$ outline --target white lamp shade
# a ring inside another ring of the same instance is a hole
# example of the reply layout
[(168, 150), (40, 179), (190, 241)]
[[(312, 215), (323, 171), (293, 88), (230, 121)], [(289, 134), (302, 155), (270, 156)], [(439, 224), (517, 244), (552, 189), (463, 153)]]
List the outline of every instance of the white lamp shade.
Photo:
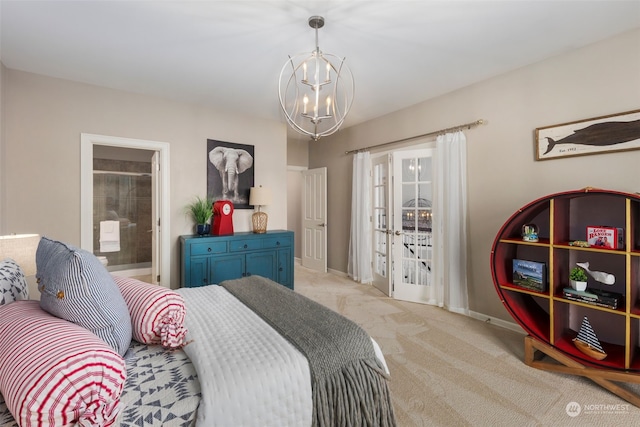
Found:
[(32, 276), (36, 274), (36, 251), (41, 238), (38, 234), (21, 234), (17, 235), (12, 235), (0, 236), (0, 260), (11, 258), (18, 264), (26, 276)]
[(271, 204), (271, 193), (270, 189), (261, 186), (259, 187), (251, 187), (250, 192), (250, 196), (249, 205), (258, 206), (262, 206)]

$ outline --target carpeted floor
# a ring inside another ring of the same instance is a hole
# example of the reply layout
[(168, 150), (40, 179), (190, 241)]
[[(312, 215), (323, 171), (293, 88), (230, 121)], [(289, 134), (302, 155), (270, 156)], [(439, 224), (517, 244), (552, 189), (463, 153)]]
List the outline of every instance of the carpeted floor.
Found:
[[(524, 352), (523, 341), (524, 335), (487, 323), (431, 306), (399, 301), (386, 297), (376, 289), (330, 273), (321, 274), (297, 265), (295, 269), (295, 291), (339, 312), (362, 326), (381, 346), (391, 373), (390, 384), (398, 425), (402, 427), (419, 426), (603, 426), (640, 425), (640, 409), (584, 378), (547, 372), (532, 368), (522, 363)], [(628, 385), (630, 389), (640, 392), (638, 385)], [(580, 411), (567, 411), (568, 405)]]

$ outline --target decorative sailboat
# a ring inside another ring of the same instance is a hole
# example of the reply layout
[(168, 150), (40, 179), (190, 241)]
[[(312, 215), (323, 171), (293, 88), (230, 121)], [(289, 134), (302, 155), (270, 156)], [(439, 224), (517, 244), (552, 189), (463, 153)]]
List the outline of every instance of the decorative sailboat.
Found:
[(597, 360), (602, 360), (608, 355), (604, 351), (586, 316), (583, 319), (578, 335), (573, 341), (575, 346), (583, 353)]

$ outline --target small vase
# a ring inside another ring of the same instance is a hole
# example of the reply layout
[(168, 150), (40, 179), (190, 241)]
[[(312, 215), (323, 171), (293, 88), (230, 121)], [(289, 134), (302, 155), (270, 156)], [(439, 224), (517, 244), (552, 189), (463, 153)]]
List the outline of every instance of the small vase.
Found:
[(587, 287), (587, 282), (585, 281), (580, 281), (570, 280), (571, 287), (578, 291), (585, 291)]
[(197, 234), (201, 236), (208, 235), (210, 232), (210, 224), (197, 224), (196, 229)]

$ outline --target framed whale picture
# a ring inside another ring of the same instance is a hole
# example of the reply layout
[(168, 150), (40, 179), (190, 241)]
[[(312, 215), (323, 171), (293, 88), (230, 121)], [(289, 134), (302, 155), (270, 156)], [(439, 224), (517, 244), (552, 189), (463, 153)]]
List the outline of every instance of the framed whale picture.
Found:
[(574, 156), (640, 149), (640, 109), (628, 112), (604, 116), (573, 122), (543, 127), (536, 129), (536, 160), (543, 160)]

